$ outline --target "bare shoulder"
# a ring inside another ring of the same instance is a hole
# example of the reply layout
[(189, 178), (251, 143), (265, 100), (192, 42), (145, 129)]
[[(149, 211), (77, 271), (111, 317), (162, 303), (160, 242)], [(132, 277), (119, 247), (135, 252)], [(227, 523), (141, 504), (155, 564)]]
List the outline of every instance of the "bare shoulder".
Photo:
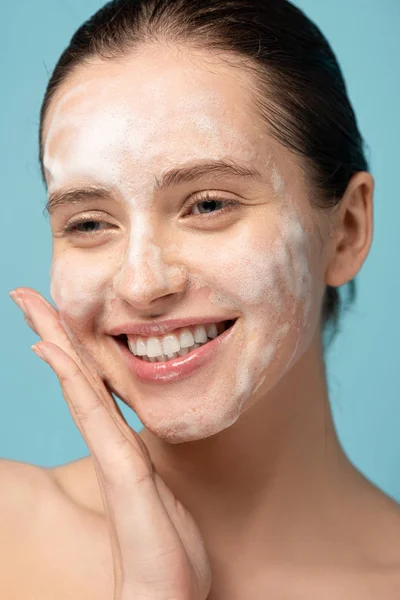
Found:
[(50, 479), (46, 471), (34, 465), (15, 461), (1, 459), (0, 464), (0, 483), (1, 487), (0, 502), (0, 529), (2, 533), (0, 537), (0, 589), (5, 590), (6, 596), (18, 598), (19, 587), (25, 579), (34, 560), (30, 556), (32, 541), (41, 525), (43, 509), (43, 500), (49, 496), (51, 484)]
[[(0, 501), (0, 518), (2, 533), (22, 532), (26, 536), (29, 531), (33, 531), (41, 510), (42, 502), (49, 494), (54, 485), (47, 470), (35, 465), (11, 460), (0, 459), (0, 484), (1, 488)], [(30, 518), (21, 518), (26, 513)], [(3, 541), (5, 536), (1, 536)]]
[(2, 600), (37, 598), (42, 600), (75, 598), (77, 600), (94, 598), (99, 599), (112, 597), (112, 564), (106, 529), (97, 516), (75, 504), (64, 492), (52, 469), (16, 461), (0, 459), (0, 585)]

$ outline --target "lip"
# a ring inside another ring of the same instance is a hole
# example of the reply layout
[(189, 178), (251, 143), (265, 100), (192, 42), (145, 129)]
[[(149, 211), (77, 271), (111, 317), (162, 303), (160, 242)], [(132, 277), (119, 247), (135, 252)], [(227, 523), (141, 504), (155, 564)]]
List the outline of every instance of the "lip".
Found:
[[(205, 317), (197, 317), (165, 320), (163, 321), (154, 321), (151, 323), (127, 323), (116, 326), (108, 331), (108, 335), (117, 336), (123, 334), (134, 334), (145, 337), (161, 335), (168, 333), (180, 328), (213, 323), (215, 324), (227, 321), (227, 317), (218, 317), (209, 316)], [(228, 319), (233, 320), (234, 318)]]
[(180, 381), (188, 377), (200, 369), (206, 363), (214, 359), (223, 348), (233, 335), (236, 324), (239, 319), (236, 319), (232, 326), (220, 335), (204, 345), (194, 350), (182, 357), (163, 362), (150, 363), (135, 357), (129, 350), (121, 340), (116, 340), (118, 347), (124, 358), (131, 373), (138, 379), (144, 382), (161, 383)]

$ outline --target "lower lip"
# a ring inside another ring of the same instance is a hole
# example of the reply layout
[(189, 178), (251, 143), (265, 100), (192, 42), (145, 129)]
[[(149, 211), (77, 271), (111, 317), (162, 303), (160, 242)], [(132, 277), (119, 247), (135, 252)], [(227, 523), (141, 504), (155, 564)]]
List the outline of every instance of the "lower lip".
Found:
[(132, 354), (122, 341), (117, 341), (131, 373), (141, 381), (159, 383), (174, 382), (182, 380), (188, 377), (198, 370), (206, 363), (215, 359), (219, 351), (221, 350), (231, 337), (237, 321), (233, 325), (223, 333), (211, 341), (192, 351), (183, 357), (170, 360), (171, 361), (156, 363), (151, 363), (138, 358)]

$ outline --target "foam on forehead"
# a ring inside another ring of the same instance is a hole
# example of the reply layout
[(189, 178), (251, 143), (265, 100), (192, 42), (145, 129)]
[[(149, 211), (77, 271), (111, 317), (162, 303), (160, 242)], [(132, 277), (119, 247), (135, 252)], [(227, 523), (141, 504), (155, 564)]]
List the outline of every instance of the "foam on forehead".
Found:
[(44, 166), (57, 184), (71, 177), (100, 175), (106, 183), (123, 186), (127, 195), (131, 197), (136, 194), (144, 201), (154, 183), (154, 175), (159, 176), (163, 170), (178, 164), (198, 159), (222, 158), (236, 156), (250, 163), (258, 161), (267, 173), (270, 157), (263, 141), (265, 135), (261, 128), (252, 124), (251, 118), (243, 126), (243, 106), (237, 101), (228, 100), (222, 91), (215, 89), (191, 89), (189, 93), (174, 92), (159, 83), (145, 81), (135, 93), (126, 88), (126, 82), (113, 78), (79, 84), (59, 98), (53, 109), (44, 143)]

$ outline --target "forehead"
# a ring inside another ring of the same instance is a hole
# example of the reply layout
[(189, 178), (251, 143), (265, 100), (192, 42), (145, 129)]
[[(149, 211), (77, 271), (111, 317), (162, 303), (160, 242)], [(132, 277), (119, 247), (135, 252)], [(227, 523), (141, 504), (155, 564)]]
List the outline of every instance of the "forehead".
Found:
[(103, 61), (95, 59), (89, 64), (79, 66), (57, 91), (49, 107), (43, 132), (44, 152), (44, 166), (54, 177), (58, 168), (69, 169), (72, 177), (79, 168), (79, 175), (101, 163), (104, 168), (117, 160), (127, 165), (136, 162), (149, 167), (155, 161), (166, 166), (194, 158), (219, 158), (232, 155), (252, 163), (266, 160), (266, 152), (273, 142), (268, 136), (265, 124), (260, 121), (251, 104), (251, 78), (246, 72), (210, 58), (207, 54), (194, 54), (154, 48), (120, 60)]

